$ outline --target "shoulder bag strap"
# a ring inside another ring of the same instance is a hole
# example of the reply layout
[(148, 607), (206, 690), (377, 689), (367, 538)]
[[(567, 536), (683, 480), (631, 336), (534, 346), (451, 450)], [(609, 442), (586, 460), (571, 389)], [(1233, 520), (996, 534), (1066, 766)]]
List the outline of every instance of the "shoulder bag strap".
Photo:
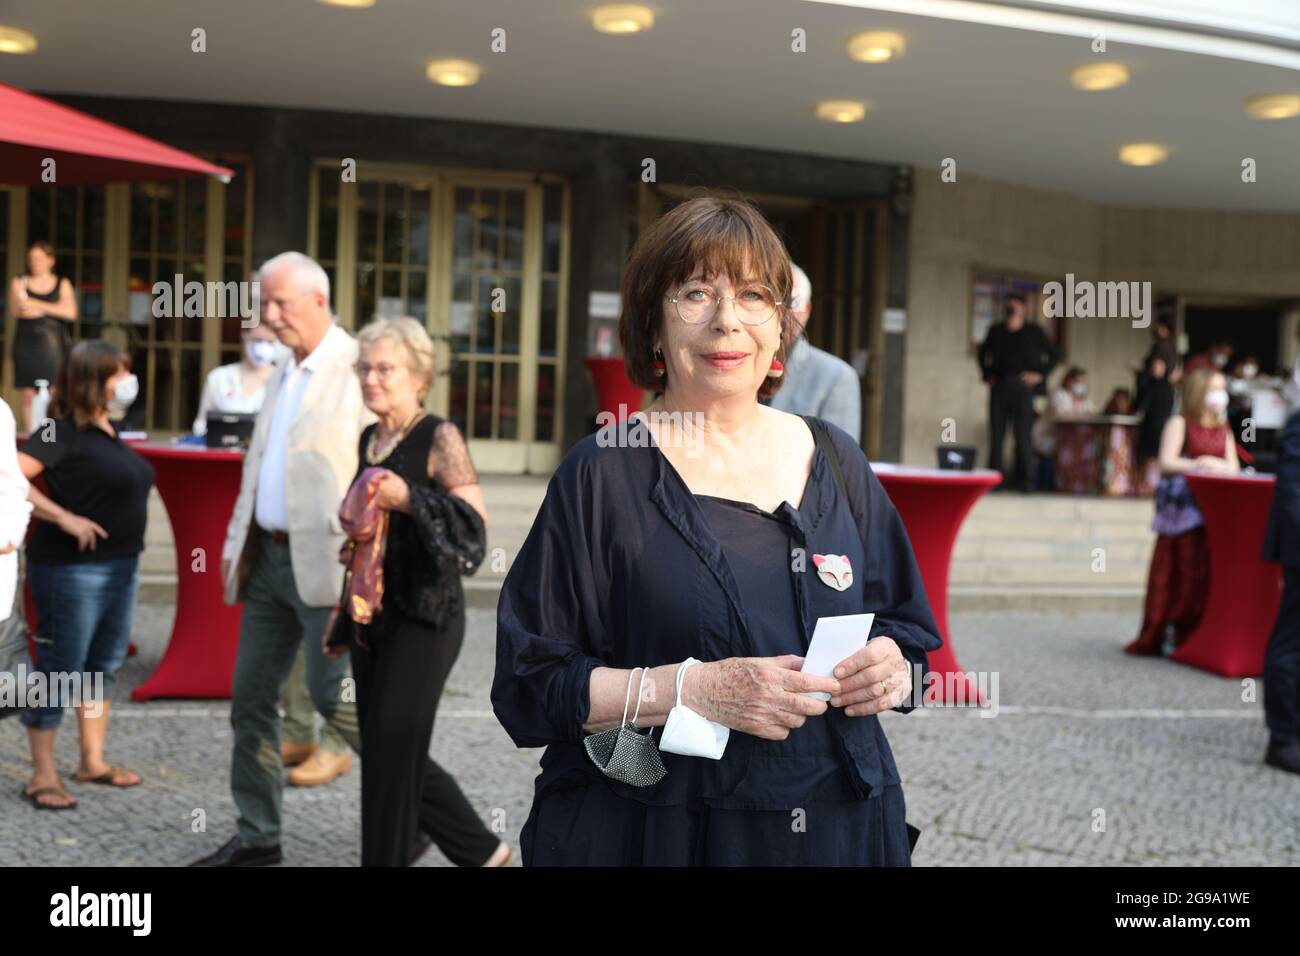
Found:
[(812, 430), (816, 445), (826, 458), (831, 470), (840, 493), (846, 503), (850, 500), (847, 493), (842, 471), (840, 459), (829, 432), (821, 420), (812, 416), (801, 416)]

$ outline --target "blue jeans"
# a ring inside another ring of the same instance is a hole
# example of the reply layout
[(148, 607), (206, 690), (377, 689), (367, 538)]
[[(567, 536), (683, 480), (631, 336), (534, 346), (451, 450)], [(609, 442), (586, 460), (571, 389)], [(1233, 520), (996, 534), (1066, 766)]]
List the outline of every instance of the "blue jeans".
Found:
[[(88, 701), (95, 688), (95, 679), (102, 680), (103, 699), (108, 701), (116, 673), (127, 655), (138, 582), (137, 574), (138, 555), (74, 564), (29, 563), (28, 578), (38, 615), (35, 670), (44, 673), (51, 692), (62, 683), (57, 675), (82, 673), (82, 695)], [(67, 702), (53, 699), (48, 702), (59, 705), (28, 709), (20, 714), (21, 724), (39, 729), (59, 728)]]

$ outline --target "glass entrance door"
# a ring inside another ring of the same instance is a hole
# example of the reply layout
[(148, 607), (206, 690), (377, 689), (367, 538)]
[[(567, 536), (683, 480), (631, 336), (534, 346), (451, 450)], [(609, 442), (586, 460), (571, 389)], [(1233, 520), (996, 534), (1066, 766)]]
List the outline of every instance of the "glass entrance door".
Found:
[(333, 278), (339, 322), (355, 331), (375, 317), (413, 316), (427, 326), (438, 350), (438, 373), (426, 406), (434, 413), (453, 420), (465, 434), (477, 467), (490, 473), (550, 472), (559, 461), (558, 404), (567, 268), (567, 194), (562, 180), (529, 175), (464, 172), (358, 163), (356, 183), (339, 182), (338, 165), (322, 161), (314, 173), (311, 248)]

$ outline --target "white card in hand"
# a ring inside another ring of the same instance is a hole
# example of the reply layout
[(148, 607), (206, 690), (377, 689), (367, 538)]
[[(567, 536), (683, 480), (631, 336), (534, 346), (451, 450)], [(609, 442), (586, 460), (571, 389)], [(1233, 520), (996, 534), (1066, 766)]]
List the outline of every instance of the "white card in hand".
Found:
[[(863, 648), (869, 637), (874, 613), (818, 618), (813, 635), (801, 672), (818, 676), (831, 677), (836, 666), (841, 662)], [(805, 692), (807, 696), (827, 702), (831, 696), (823, 692)]]

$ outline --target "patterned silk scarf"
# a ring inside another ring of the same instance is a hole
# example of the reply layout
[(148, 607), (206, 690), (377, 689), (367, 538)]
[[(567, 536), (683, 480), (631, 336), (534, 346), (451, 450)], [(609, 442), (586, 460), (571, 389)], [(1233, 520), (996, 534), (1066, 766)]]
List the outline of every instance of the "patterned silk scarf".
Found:
[(358, 624), (368, 624), (381, 609), (384, 586), (383, 563), (389, 524), (389, 513), (375, 502), (377, 486), (387, 470), (382, 468), (369, 467), (362, 472), (349, 490), (340, 507), (340, 522), (348, 537), (341, 559), (350, 565), (351, 574), (349, 578), (346, 599), (347, 612)]

